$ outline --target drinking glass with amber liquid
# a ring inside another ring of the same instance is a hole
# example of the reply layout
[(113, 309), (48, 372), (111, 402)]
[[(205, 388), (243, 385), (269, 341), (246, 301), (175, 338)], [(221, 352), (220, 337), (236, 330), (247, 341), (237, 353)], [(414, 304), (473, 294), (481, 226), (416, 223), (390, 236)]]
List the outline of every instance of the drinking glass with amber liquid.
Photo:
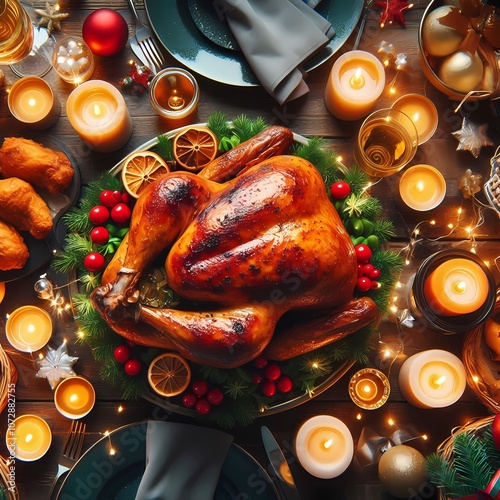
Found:
[(418, 144), (418, 133), (412, 120), (404, 113), (395, 109), (381, 109), (369, 115), (361, 125), (355, 145), (354, 152), (354, 160), (364, 172), (371, 177), (380, 178), (395, 174), (410, 162), (415, 155)]
[(34, 27), (27, 12), (23, 7), (18, 0), (0, 0), (0, 64), (11, 64), (23, 60), (32, 50), (34, 38)]

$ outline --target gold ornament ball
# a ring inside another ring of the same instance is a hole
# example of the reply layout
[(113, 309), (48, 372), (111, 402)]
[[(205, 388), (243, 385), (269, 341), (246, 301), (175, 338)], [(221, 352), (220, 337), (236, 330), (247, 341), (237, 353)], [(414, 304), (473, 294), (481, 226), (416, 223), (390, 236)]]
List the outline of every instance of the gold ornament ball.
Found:
[(418, 493), (422, 485), (427, 483), (426, 463), (424, 457), (418, 450), (406, 445), (398, 445), (392, 447), (381, 456), (378, 467), (378, 472), (379, 478), (385, 489), (388, 493), (394, 496), (407, 498)]
[(423, 22), (422, 29), (422, 41), (425, 49), (431, 56), (442, 57), (447, 56), (457, 51), (465, 35), (463, 35), (453, 28), (440, 23), (440, 19), (452, 12), (460, 10), (456, 7), (448, 5), (444, 5), (431, 11), (426, 17)]
[(438, 72), (438, 76), (443, 83), (458, 92), (465, 93), (470, 91), (479, 89), (483, 76), (484, 69), (482, 60), (477, 52), (471, 53), (464, 51), (459, 51), (447, 57), (442, 63)]

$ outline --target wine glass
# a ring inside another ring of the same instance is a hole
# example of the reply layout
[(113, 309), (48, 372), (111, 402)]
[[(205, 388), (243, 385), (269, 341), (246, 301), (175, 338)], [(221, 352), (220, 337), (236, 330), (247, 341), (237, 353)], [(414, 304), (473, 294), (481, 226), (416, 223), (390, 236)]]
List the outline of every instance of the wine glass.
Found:
[(30, 6), (23, 4), (18, 0), (0, 0), (0, 65), (9, 64), (14, 73), (20, 76), (32, 75), (43, 76), (51, 69), (50, 53), (54, 43), (52, 38), (47, 30), (34, 25), (32, 19), (35, 15), (34, 11)]

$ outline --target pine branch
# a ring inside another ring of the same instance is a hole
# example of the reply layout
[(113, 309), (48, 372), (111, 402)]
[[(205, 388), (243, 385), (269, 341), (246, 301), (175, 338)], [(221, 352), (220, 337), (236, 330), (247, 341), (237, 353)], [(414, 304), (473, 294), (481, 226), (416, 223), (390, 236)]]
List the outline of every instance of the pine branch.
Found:
[(153, 150), (158, 154), (165, 160), (168, 162), (174, 160), (173, 149), (173, 143), (172, 138), (168, 138), (166, 134), (162, 134), (157, 137), (157, 143)]
[(229, 124), (229, 117), (224, 113), (220, 111), (216, 111), (208, 116), (207, 123), (208, 128), (212, 130), (220, 141), (225, 137), (229, 137), (233, 133)]
[(344, 180), (350, 185), (352, 193), (358, 194), (362, 193), (368, 184), (368, 177), (357, 165), (350, 167), (348, 171), (345, 176)]
[(387, 275), (394, 274), (398, 274), (401, 272), (403, 264), (403, 258), (399, 255), (391, 251), (379, 251), (373, 253), (371, 263), (381, 271), (381, 274)]
[(241, 143), (253, 137), (264, 130), (268, 126), (260, 116), (253, 120), (248, 118), (246, 115), (242, 114), (235, 118), (233, 121), (231, 129), (232, 133), (236, 135), (239, 139)]
[(388, 241), (396, 236), (395, 229), (393, 222), (389, 220), (385, 219), (381, 219), (379, 220), (374, 220), (373, 223), (374, 228), (373, 229), (373, 234), (379, 238), (380, 244)]
[(435, 453), (431, 453), (426, 459), (427, 471), (431, 482), (440, 488), (444, 488), (447, 497), (452, 498), (456, 498), (474, 493), (475, 491), (471, 489), (463, 487), (453, 466), (441, 457), (440, 457)]

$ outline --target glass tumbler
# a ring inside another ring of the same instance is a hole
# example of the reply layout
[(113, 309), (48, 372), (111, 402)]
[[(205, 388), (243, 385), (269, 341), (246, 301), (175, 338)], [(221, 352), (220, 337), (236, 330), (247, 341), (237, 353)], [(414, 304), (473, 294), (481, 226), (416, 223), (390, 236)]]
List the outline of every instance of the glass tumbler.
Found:
[(381, 109), (369, 115), (361, 125), (354, 147), (354, 159), (358, 166), (370, 177), (379, 178), (385, 177), (395, 174), (408, 164), (414, 158), (418, 144), (418, 133), (413, 121), (404, 113), (395, 109)]
[(34, 28), (32, 23), (28, 14), (18, 0), (0, 0), (0, 64), (11, 64), (23, 60), (32, 50), (34, 38)]

